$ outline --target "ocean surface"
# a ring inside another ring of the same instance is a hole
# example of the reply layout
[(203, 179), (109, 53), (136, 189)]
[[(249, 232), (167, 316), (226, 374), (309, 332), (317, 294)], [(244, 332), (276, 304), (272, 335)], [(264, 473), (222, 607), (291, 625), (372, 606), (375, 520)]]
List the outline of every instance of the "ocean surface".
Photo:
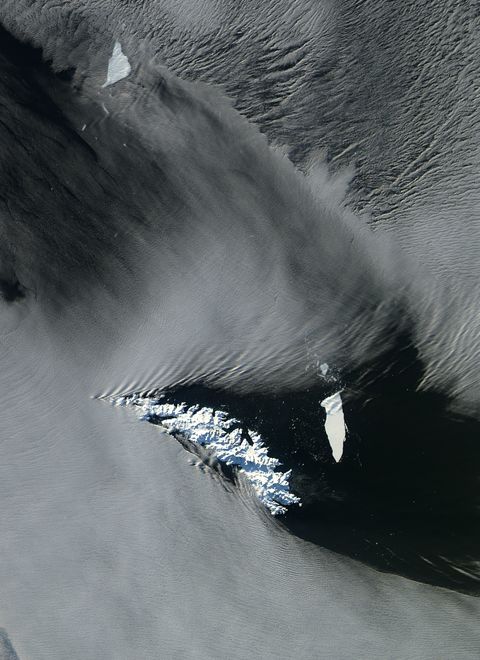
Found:
[(478, 8), (470, 2), (360, 2), (171, 0), (146, 2), (3, 0), (0, 15), (0, 659), (43, 660), (219, 659), (474, 659), (480, 652), (479, 430), (480, 238)]

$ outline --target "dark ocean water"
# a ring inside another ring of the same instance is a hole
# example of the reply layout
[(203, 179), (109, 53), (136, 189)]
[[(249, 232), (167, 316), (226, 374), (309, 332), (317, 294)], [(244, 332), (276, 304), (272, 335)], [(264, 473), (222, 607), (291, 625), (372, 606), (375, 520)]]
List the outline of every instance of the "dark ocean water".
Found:
[[(480, 251), (478, 157), (478, 10), (470, 3), (337, 2), (103, 2), (92, 0), (51, 3), (6, 0), (0, 9), (0, 363), (0, 502), (1, 658), (56, 658), (478, 658), (480, 400), (477, 359), (480, 334), (478, 264)], [(270, 453), (291, 470), (290, 489), (302, 499), (282, 517), (272, 518), (237, 474), (206, 454), (194, 458), (155, 424), (142, 424), (128, 411), (105, 404), (106, 399), (132, 393), (166, 394), (170, 402), (220, 409), (263, 438)], [(320, 402), (341, 391), (347, 433), (341, 461), (334, 462)]]

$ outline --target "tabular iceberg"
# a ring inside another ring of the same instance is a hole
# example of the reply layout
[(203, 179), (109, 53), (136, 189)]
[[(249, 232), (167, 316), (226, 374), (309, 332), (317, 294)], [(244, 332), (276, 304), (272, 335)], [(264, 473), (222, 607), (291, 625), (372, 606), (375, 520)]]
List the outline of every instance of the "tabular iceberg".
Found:
[(131, 66), (128, 59), (122, 50), (121, 45), (117, 40), (114, 45), (113, 53), (109, 60), (108, 66), (107, 79), (103, 86), (104, 87), (112, 85), (126, 77), (131, 73)]

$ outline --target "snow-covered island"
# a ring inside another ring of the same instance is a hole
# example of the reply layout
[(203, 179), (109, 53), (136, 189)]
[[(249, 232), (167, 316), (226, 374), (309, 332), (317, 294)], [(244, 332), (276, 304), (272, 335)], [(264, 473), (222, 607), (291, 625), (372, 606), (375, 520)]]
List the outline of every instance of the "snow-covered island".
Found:
[(172, 436), (206, 448), (222, 463), (235, 468), (251, 485), (259, 500), (265, 505), (272, 515), (278, 515), (286, 513), (288, 505), (300, 504), (300, 499), (288, 490), (291, 470), (286, 472), (276, 471), (281, 461), (268, 455), (268, 450), (261, 436), (255, 431), (243, 428), (240, 421), (229, 416), (226, 412), (196, 405), (169, 403), (161, 398), (151, 398), (135, 395), (112, 398), (113, 405), (132, 408), (140, 419), (159, 425)]

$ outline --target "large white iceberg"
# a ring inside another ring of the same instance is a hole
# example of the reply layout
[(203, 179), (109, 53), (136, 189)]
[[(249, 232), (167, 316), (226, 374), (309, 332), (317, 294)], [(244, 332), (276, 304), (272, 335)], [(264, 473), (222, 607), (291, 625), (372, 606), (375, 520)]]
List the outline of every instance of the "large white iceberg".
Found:
[(106, 87), (112, 85), (126, 77), (131, 73), (131, 66), (127, 57), (122, 51), (121, 45), (117, 40), (114, 45), (113, 53), (109, 60), (107, 75), (107, 79), (102, 87)]
[(325, 425), (325, 430), (332, 450), (332, 454), (335, 461), (339, 462), (343, 454), (343, 448), (346, 437), (346, 429), (343, 410), (343, 406), (340, 391), (326, 398), (321, 402), (321, 406), (325, 409), (326, 415)]
[(172, 435), (209, 449), (220, 462), (236, 468), (251, 485), (260, 501), (265, 505), (272, 515), (284, 514), (290, 504), (300, 504), (300, 499), (288, 490), (291, 471), (281, 472), (276, 469), (281, 464), (278, 459), (268, 456), (268, 450), (261, 436), (253, 430), (242, 429), (240, 422), (222, 411), (196, 405), (190, 406), (184, 403), (178, 404), (167, 403), (161, 399), (132, 395), (112, 399), (114, 405), (132, 407), (140, 419), (158, 424), (167, 432)]

